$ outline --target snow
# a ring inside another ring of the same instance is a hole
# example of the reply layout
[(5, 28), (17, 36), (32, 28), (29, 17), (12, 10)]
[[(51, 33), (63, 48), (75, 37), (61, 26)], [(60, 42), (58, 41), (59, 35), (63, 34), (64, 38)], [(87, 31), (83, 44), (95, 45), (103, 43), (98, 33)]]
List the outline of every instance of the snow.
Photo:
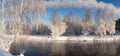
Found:
[(4, 50), (0, 49), (0, 56), (12, 56), (10, 53)]
[[(101, 42), (106, 42), (119, 41), (120, 39), (120, 35), (110, 36), (102, 36), (104, 37), (96, 36), (74, 36), (70, 37), (66, 36), (39, 36), (25, 35), (20, 35), (20, 37), (19, 35), (20, 39), (22, 39), (26, 41), (66, 41), (64, 42), (68, 41), (72, 41), (71, 40), (75, 41), (79, 41), (84, 42), (84, 41), (88, 42), (92, 42), (96, 41)], [(9, 42), (10, 41), (13, 39), (13, 35), (4, 35), (4, 38), (1, 38), (3, 39), (2, 42), (3, 40), (3, 44), (2, 47), (4, 44), (8, 44)], [(1, 43), (0, 46), (2, 43), (1, 41)], [(10, 39), (10, 38), (11, 38), (12, 39)], [(0, 39), (0, 40), (1, 40), (2, 39)], [(4, 40), (5, 40), (5, 41), (4, 42)]]
[(0, 56), (25, 56), (22, 54), (18, 55), (14, 55), (10, 54), (10, 52), (0, 49)]
[(110, 36), (106, 36), (102, 37), (98, 36), (75, 36), (71, 37), (65, 36), (56, 36), (58, 37), (54, 36), (28, 36), (24, 35), (23, 37), (22, 35), (23, 39), (30, 41), (47, 41), (45, 42), (49, 41), (47, 42), (52, 41), (61, 41), (65, 42), (72, 41), (78, 41), (76, 42), (80, 41), (78, 42), (84, 42), (84, 41), (89, 43), (90, 42), (96, 42), (94, 41), (101, 42), (110, 42), (119, 41), (120, 39), (120, 35)]
[(8, 51), (13, 39), (13, 36), (7, 35), (4, 35), (0, 36), (0, 48), (5, 50)]

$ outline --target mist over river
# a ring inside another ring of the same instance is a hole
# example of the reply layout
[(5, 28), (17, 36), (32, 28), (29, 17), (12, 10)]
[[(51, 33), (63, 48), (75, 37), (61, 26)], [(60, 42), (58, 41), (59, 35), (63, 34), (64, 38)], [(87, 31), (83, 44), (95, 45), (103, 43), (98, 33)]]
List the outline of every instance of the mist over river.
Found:
[(68, 41), (66, 42), (58, 41), (52, 40), (54, 41), (26, 41), (28, 40), (24, 41), (21, 40), (20, 42), (15, 44), (15, 43), (11, 45), (11, 49), (10, 52), (15, 55), (20, 53), (21, 50), (25, 50), (25, 51), (24, 55), (27, 56), (119, 56), (120, 54), (120, 42), (98, 42), (94, 43), (84, 42)]

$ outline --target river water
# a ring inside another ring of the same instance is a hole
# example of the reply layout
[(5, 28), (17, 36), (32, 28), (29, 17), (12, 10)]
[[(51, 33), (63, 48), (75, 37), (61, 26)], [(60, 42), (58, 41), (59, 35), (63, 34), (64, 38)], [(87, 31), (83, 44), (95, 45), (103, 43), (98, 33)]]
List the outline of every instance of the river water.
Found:
[(11, 50), (10, 52), (15, 55), (15, 54), (19, 54), (21, 50), (25, 50), (25, 51), (24, 55), (27, 56), (120, 56), (120, 42), (102, 42), (92, 43), (86, 42), (88, 43), (84, 42), (75, 42), (69, 41), (64, 43), (64, 42), (53, 41), (51, 42), (42, 41), (40, 42), (36, 41), (34, 42), (30, 41), (26, 43), (25, 42), (19, 43), (19, 46), (17, 42), (17, 44), (18, 45), (14, 44), (11, 46)]

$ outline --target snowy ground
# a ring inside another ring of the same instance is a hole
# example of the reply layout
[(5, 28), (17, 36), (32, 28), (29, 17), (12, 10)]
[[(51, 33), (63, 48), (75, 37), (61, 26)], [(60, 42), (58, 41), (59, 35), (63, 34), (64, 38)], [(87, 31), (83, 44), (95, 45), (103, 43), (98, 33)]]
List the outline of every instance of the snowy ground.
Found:
[[(96, 36), (76, 36), (70, 37), (62, 36), (58, 37), (52, 36), (47, 37), (49, 36), (26, 36), (29, 37), (29, 40), (34, 40), (37, 41), (35, 40), (42, 41), (62, 41), (66, 42), (70, 41), (68, 42), (72, 41), (83, 42), (89, 42), (87, 43), (94, 42), (107, 42), (120, 41), (120, 35), (115, 35), (117, 36), (106, 36), (102, 37)], [(25, 35), (24, 37), (26, 37)]]
[[(68, 36), (58, 36), (56, 37), (56, 36), (30, 36), (30, 35), (21, 35), (21, 36), (19, 36), (21, 39), (23, 39), (23, 40), (28, 40), (28, 41), (31, 40), (31, 41), (46, 41), (47, 42), (47, 41), (62, 41), (62, 42), (66, 42), (66, 41), (79, 41), (79, 42), (88, 42), (89, 43), (89, 42), (113, 42), (113, 41), (120, 41), (120, 35), (115, 35), (115, 36), (104, 36), (104, 37), (100, 37), (100, 36), (72, 36), (72, 37), (68, 37)], [(9, 37), (9, 38), (12, 37), (13, 38), (13, 35), (5, 35), (5, 37), (7, 37), (6, 39)], [(10, 40), (10, 39), (9, 39)]]
[(0, 49), (0, 56), (12, 56), (10, 53), (4, 50)]
[[(89, 41), (87, 42), (92, 41), (111, 41), (109, 42), (114, 41), (119, 41), (120, 39), (120, 35), (110, 36), (106, 36), (102, 37), (98, 36), (74, 36), (70, 37), (66, 36), (56, 36), (58, 37), (54, 36), (38, 36), (24, 35), (20, 35), (22, 36), (18, 36), (22, 39), (30, 40), (34, 40), (38, 41), (36, 40), (40, 41), (44, 41), (42, 40), (49, 41), (55, 40), (58, 41), (70, 41), (68, 40), (72, 41), (70, 40), (77, 41), (87, 41), (85, 42)], [(2, 37), (0, 37), (0, 40), (5, 41), (3, 40), (7, 40), (4, 42), (8, 42), (13, 39), (14, 39), (14, 35), (5, 35)]]
[(13, 36), (7, 35), (3, 35), (1, 36), (0, 34), (0, 49), (4, 49), (4, 50), (8, 51), (9, 48), (13, 40)]

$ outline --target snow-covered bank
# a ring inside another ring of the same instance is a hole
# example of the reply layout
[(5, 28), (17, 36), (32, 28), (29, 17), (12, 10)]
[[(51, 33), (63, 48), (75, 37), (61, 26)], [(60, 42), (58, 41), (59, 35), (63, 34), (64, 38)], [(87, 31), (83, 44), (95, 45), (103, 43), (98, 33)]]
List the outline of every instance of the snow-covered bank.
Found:
[(1, 50), (0, 48), (0, 56), (12, 56), (10, 53), (4, 50)]
[(25, 38), (25, 40), (38, 41), (47, 41), (45, 42), (49, 41), (47, 42), (52, 41), (56, 41), (60, 42), (58, 41), (65, 42), (70, 42), (74, 41), (81, 42), (89, 42), (87, 43), (92, 42), (115, 42), (113, 41), (117, 42), (120, 41), (120, 35), (112, 36), (106, 36), (102, 37), (96, 36), (75, 36), (71, 37), (65, 36), (61, 36), (57, 37), (53, 36), (32, 36), (22, 35), (24, 36), (20, 36), (24, 38), (23, 39)]
[(11, 46), (12, 42), (14, 38), (12, 35), (6, 35), (2, 34), (4, 35), (0, 35), (0, 49), (2, 49), (6, 51), (8, 51), (10, 46)]
[[(43, 41), (48, 42), (46, 41), (50, 42), (54, 41), (59, 42), (84, 42), (88, 43), (93, 42), (115, 42), (113, 41), (117, 42), (120, 41), (120, 35), (110, 36), (106, 36), (102, 37), (98, 36), (75, 36), (71, 37), (67, 36), (57, 36), (59, 37), (53, 36), (39, 36), (25, 35), (20, 35), (20, 37), (19, 35), (20, 39), (27, 41)], [(4, 36), (0, 38), (1, 42), (0, 46), (3, 46), (4, 44), (8, 44), (13, 38), (14, 40), (14, 36), (12, 35), (2, 35)]]

